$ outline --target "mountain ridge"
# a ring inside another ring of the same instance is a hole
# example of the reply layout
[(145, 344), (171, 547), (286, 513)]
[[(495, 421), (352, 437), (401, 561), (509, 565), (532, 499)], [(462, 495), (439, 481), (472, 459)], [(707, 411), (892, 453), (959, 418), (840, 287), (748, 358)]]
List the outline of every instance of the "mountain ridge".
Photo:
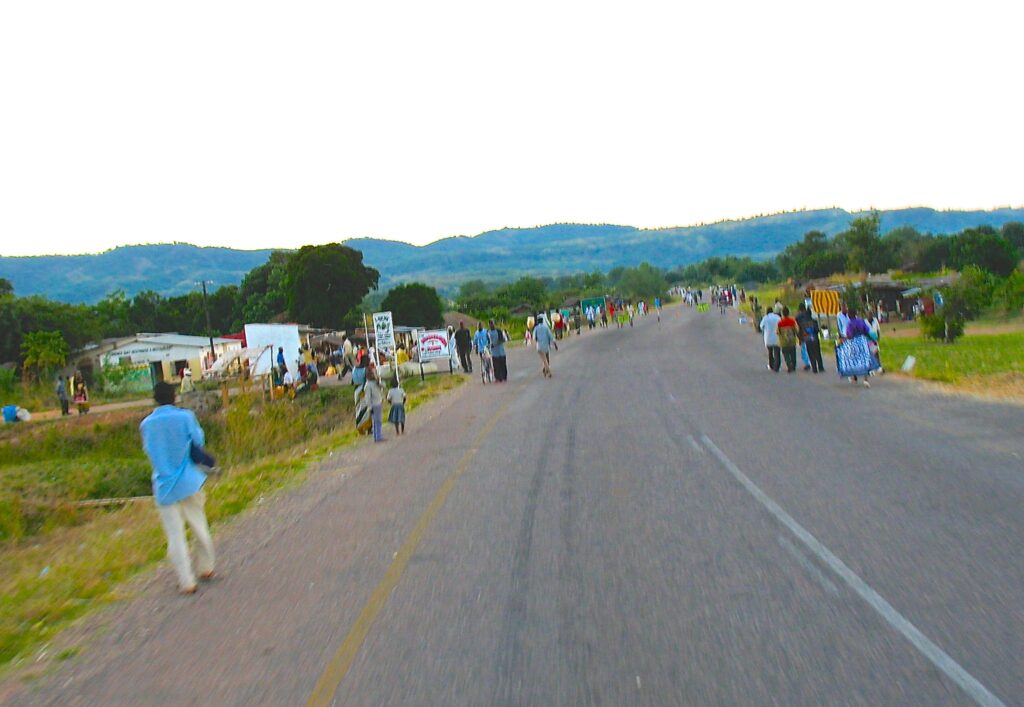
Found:
[[(451, 236), (419, 246), (399, 241), (370, 238), (347, 239), (344, 243), (363, 252), (364, 262), (380, 270), (382, 288), (416, 279), (448, 290), (469, 279), (503, 281), (525, 274), (541, 276), (610, 269), (617, 266), (633, 266), (645, 261), (668, 269), (714, 256), (737, 255), (760, 259), (773, 256), (811, 230), (820, 230), (831, 236), (847, 228), (850, 221), (863, 213), (834, 208), (794, 211), (705, 224), (648, 229), (612, 224), (585, 224), (565, 223), (523, 228), (506, 227), (471, 236)], [(203, 247), (180, 242), (165, 244), (122, 246), (101, 253), (81, 255), (0, 256), (0, 276), (12, 281), (18, 296), (38, 294), (62, 301), (92, 303), (120, 288), (130, 295), (150, 289), (167, 296), (185, 293), (202, 280), (213, 281), (215, 286), (239, 283), (248, 271), (266, 261), (273, 249), (241, 250), (218, 246)], [(1024, 221), (1024, 208), (1002, 207), (990, 210), (942, 211), (924, 207), (880, 211), (883, 232), (909, 225), (923, 233), (946, 234), (981, 225), (999, 226), (1010, 221)]]

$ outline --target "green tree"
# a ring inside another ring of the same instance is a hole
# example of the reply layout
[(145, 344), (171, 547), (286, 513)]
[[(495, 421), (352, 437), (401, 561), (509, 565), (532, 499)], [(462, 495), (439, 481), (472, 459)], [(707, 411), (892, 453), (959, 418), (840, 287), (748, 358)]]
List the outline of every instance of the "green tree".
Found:
[(226, 285), (218, 288), (208, 296), (208, 302), (211, 324), (214, 334), (225, 334), (239, 331), (244, 325), (241, 309), (239, 287), (235, 285)]
[(382, 311), (391, 311), (396, 325), (435, 327), (440, 326), (443, 322), (443, 304), (437, 292), (434, 288), (421, 283), (414, 282), (398, 286), (389, 291), (381, 304)]
[(23, 371), (27, 374), (34, 371), (36, 379), (42, 379), (42, 377), (66, 364), (68, 355), (68, 345), (59, 331), (36, 331), (25, 334), (21, 346)]
[(457, 301), (466, 301), (487, 293), (489, 289), (486, 283), (483, 280), (477, 279), (464, 282), (459, 288), (457, 296)]
[(845, 255), (837, 250), (830, 249), (813, 254), (802, 262), (799, 269), (800, 277), (807, 278), (820, 278), (835, 274), (844, 272), (847, 259)]
[(883, 246), (892, 254), (894, 266), (905, 268), (913, 262), (917, 246), (924, 237), (912, 226), (901, 226), (890, 231), (882, 237)]
[(1018, 222), (1008, 222), (1002, 226), (1000, 233), (1002, 237), (1009, 241), (1016, 250), (1019, 257), (1024, 258), (1024, 223)]
[(837, 244), (841, 249), (845, 249), (848, 255), (848, 265), (852, 270), (865, 273), (884, 272), (895, 265), (895, 257), (890, 246), (880, 238), (880, 214), (875, 210), (867, 216), (854, 219), (846, 232), (837, 237)]
[(1018, 261), (1017, 254), (1010, 241), (994, 233), (979, 228), (966, 230), (952, 239), (950, 246), (950, 256), (953, 267), (963, 270), (971, 264), (1002, 277), (1008, 276), (1015, 268)]
[(119, 289), (105, 297), (95, 304), (93, 308), (99, 320), (104, 337), (113, 337), (129, 335), (135, 333), (131, 316), (131, 301), (126, 295), (124, 290)]
[(240, 310), (240, 318), (246, 323), (268, 322), (286, 311), (288, 304), (287, 267), (291, 254), (283, 251), (275, 251), (270, 256), (267, 262), (251, 270), (245, 277), (240, 285), (238, 294)]
[(8, 279), (4, 278), (0, 278), (0, 297), (2, 297), (14, 294), (14, 288), (12, 283)]
[(619, 290), (628, 296), (645, 299), (650, 299), (664, 295), (668, 287), (663, 271), (643, 261), (637, 268), (627, 268), (619, 279), (618, 286)]
[(499, 289), (497, 293), (503, 305), (511, 309), (525, 304), (535, 309), (543, 309), (548, 306), (550, 298), (543, 281), (537, 278), (529, 277), (521, 277), (520, 279)]
[(375, 289), (379, 281), (378, 271), (363, 264), (363, 257), (361, 252), (337, 243), (318, 246), (304, 246), (289, 258), (287, 266), (287, 282), (288, 308), (290, 316), (296, 320), (316, 326), (331, 327), (341, 327), (347, 315), (371, 289)]
[(832, 249), (832, 245), (825, 233), (817, 230), (805, 232), (803, 239), (786, 247), (777, 258), (778, 267), (784, 276), (801, 278), (815, 276), (806, 274), (806, 262), (810, 259), (818, 257)]

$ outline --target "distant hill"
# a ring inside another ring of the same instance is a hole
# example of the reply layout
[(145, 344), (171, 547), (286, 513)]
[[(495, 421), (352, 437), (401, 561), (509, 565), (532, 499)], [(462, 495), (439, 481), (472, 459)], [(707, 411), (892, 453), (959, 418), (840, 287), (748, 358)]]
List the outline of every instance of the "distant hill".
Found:
[(19, 296), (39, 294), (61, 301), (93, 303), (118, 289), (124, 289), (130, 296), (141, 291), (152, 290), (166, 296), (181, 294), (196, 288), (195, 283), (202, 280), (213, 281), (213, 288), (228, 284), (238, 284), (249, 270), (267, 261), (271, 250), (244, 251), (225, 248), (203, 248), (186, 244), (123, 246), (95, 255), (0, 257), (0, 276), (10, 280)]
[[(630, 226), (565, 224), (490, 231), (474, 237), (446, 238), (424, 246), (374, 239), (352, 239), (346, 244), (364, 252), (364, 261), (380, 270), (384, 287), (416, 279), (447, 290), (470, 278), (501, 282), (526, 274), (541, 276), (600, 270), (648, 262), (668, 269), (695, 262), (713, 255), (748, 255), (755, 258), (770, 258), (812, 229), (832, 235), (843, 231), (857, 214), (838, 209), (793, 212), (689, 227), (638, 229)], [(0, 257), (0, 276), (11, 280), (18, 295), (41, 294), (64, 301), (92, 303), (120, 287), (130, 294), (149, 289), (168, 296), (189, 291), (197, 280), (212, 280), (216, 286), (239, 283), (247, 271), (267, 260), (270, 250), (248, 251), (174, 244), (121, 247), (96, 255), (19, 257)], [(999, 227), (1008, 221), (1024, 221), (1024, 209), (999, 209), (988, 211), (937, 211), (926, 207), (882, 212), (882, 232), (909, 225), (924, 233), (947, 234), (983, 224)]]

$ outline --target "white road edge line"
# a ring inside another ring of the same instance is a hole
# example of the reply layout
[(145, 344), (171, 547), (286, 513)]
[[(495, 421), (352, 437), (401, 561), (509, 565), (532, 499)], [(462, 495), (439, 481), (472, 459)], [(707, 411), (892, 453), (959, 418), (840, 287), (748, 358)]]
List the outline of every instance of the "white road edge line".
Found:
[(803, 552), (789, 541), (785, 536), (779, 535), (777, 538), (779, 545), (785, 550), (830, 594), (839, 595), (839, 588), (820, 571)]
[(802, 542), (806, 548), (825, 564), (889, 624), (909, 641), (913, 646), (978, 704), (987, 707), (1006, 707), (1004, 703), (926, 636), (809, 532), (805, 529), (755, 484), (720, 450), (707, 435), (701, 434), (701, 440), (718, 460), (755, 499)]
[(692, 435), (688, 435), (687, 439), (690, 444), (699, 454), (704, 455), (705, 451), (700, 445), (697, 441)]

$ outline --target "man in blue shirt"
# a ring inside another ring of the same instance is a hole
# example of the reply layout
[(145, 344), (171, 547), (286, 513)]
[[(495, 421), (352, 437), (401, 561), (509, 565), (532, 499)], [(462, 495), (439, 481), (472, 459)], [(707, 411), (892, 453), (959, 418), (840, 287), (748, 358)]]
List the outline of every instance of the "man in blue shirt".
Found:
[(175, 386), (162, 381), (154, 387), (154, 399), (158, 407), (140, 423), (143, 446), (153, 468), (152, 482), (154, 496), (168, 542), (168, 555), (176, 571), (181, 593), (190, 594), (196, 592), (196, 579), (191, 566), (185, 534), (185, 522), (191, 527), (197, 542), (197, 562), (200, 580), (214, 577), (214, 549), (204, 510), (205, 496), (202, 488), (207, 478), (192, 459), (192, 444), (202, 448), (205, 441), (204, 433), (192, 411), (175, 407)]
[(552, 375), (550, 368), (550, 350), (552, 345), (556, 345), (551, 331), (546, 322), (544, 315), (540, 315), (533, 332), (533, 336), (542, 365), (542, 375), (546, 377), (551, 377)]

